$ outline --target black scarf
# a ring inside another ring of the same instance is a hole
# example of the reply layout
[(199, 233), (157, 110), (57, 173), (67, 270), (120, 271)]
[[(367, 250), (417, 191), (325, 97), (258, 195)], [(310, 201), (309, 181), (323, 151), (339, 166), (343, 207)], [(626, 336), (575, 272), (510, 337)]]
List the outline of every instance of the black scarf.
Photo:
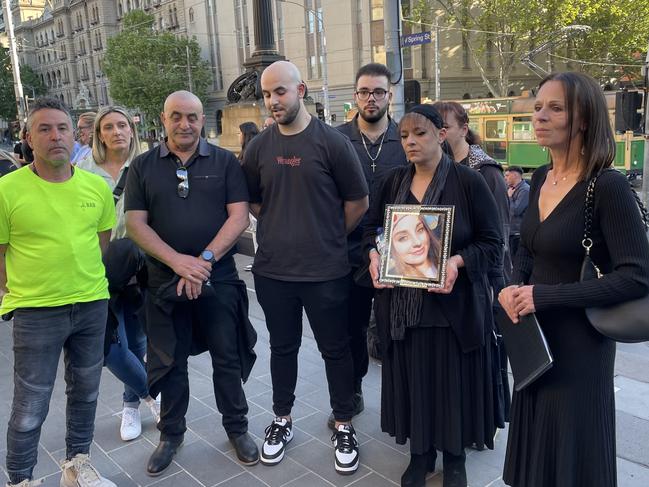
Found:
[[(390, 312), (390, 318), (391, 336), (393, 340), (403, 340), (405, 335), (405, 329), (417, 326), (421, 320), (421, 313), (424, 294), (427, 290), (405, 287), (396, 287), (391, 291)], [(447, 155), (443, 154), (438, 166), (421, 202), (422, 205), (435, 205), (439, 204), (449, 171), (453, 163)], [(409, 197), (412, 181), (415, 171), (413, 164), (401, 181), (394, 179), (394, 191), (396, 189), (395, 204), (405, 204)]]

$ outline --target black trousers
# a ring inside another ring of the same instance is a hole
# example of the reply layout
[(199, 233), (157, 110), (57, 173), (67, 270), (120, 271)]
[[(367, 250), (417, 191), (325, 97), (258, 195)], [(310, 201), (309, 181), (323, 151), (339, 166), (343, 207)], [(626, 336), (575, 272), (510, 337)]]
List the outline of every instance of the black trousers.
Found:
[(510, 254), (512, 259), (512, 263), (514, 262), (515, 258), (520, 242), (520, 234), (513, 234), (509, 236), (510, 252)]
[[(242, 386), (241, 373), (237, 336), (237, 305), (238, 295), (235, 286), (220, 286), (217, 295), (196, 300), (176, 303), (172, 314), (177, 342), (174, 356), (175, 362), (172, 370), (160, 380), (159, 387), (161, 394), (161, 417), (158, 427), (161, 433), (161, 440), (179, 440), (186, 430), (185, 416), (189, 401), (189, 388), (187, 360), (192, 347), (192, 340), (201, 340), (207, 347), (212, 358), (214, 391), (217, 407), (222, 416), (222, 424), (228, 436), (234, 437), (246, 432), (248, 428), (247, 420), (248, 406)], [(155, 333), (155, 324), (151, 323), (148, 328), (149, 333)]]
[[(350, 347), (353, 361), (354, 373), (354, 386), (355, 392), (361, 392), (361, 385), (363, 377), (367, 374), (369, 363), (369, 358), (367, 340), (367, 333), (371, 312), (374, 293), (374, 289), (358, 285), (351, 280), (349, 305), (348, 308), (348, 330), (350, 337)], [(358, 268), (352, 268), (352, 277)]]
[(348, 305), (350, 280), (349, 276), (329, 281), (319, 282), (290, 282), (277, 280), (255, 275), (254, 278), (258, 301), (263, 309), (270, 336), (271, 356), (271, 376), (273, 388), (273, 411), (278, 416), (289, 416), (294, 405), (298, 366), (298, 352), (301, 344), (302, 330), (302, 309), (306, 311), (319, 350), (324, 360), (331, 405), (335, 419), (339, 421), (350, 421), (353, 415), (353, 363), (349, 345), (348, 320)]

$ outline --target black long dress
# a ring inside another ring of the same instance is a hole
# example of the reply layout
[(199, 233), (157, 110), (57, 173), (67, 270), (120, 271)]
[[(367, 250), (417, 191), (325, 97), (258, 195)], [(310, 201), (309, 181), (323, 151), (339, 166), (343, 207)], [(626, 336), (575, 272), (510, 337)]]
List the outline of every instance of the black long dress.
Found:
[[(390, 289), (378, 290), (375, 296), (375, 313), (382, 349), (381, 427), (401, 444), (409, 440), (411, 453), (422, 454), (434, 449), (460, 454), (465, 447), (475, 444), (479, 447), (493, 448), (494, 425), (494, 403), (490, 348), (485, 346), (489, 341), (493, 328), (488, 286), (487, 271), (501, 260), (502, 234), (494, 200), (484, 179), (475, 171), (454, 163), (450, 169), (441, 197), (440, 205), (455, 205), (455, 216), (450, 254), (461, 254), (466, 265), (460, 271), (452, 293), (448, 295), (430, 294), (423, 290), (424, 298), (419, 326), (407, 328), (403, 340), (392, 340), (390, 333)], [(412, 166), (394, 170), (375, 188), (365, 233), (366, 247), (374, 241), (377, 227), (383, 227), (384, 206), (396, 200), (395, 180), (399, 181)], [(407, 203), (418, 204), (412, 193)]]
[(596, 332), (586, 318), (584, 307), (612, 304), (646, 294), (649, 289), (649, 248), (635, 201), (623, 174), (607, 170), (597, 181), (594, 200), (595, 208), (592, 257), (606, 275), (602, 279), (578, 283), (584, 252), (581, 242), (583, 237), (586, 182), (578, 182), (542, 223), (538, 205), (539, 193), (549, 169), (546, 165), (535, 172), (532, 181), (529, 206), (521, 228), (521, 246), (516, 258), (515, 280), (532, 284), (537, 317), (545, 333), (555, 360), (553, 367), (538, 380), (514, 396), (503, 479), (507, 485), (518, 487), (616, 487), (615, 412), (613, 380), (615, 343)]

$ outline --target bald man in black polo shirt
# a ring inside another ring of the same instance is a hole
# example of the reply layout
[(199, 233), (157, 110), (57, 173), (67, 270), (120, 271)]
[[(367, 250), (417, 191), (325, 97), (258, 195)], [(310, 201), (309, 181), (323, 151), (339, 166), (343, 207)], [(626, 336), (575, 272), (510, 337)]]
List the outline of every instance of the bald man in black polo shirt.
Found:
[(236, 157), (232, 153), (209, 144), (199, 136), (204, 122), (202, 103), (192, 92), (180, 91), (168, 96), (161, 117), (167, 136), (161, 145), (136, 158), (130, 167), (126, 189), (126, 222), (128, 235), (147, 253), (148, 289), (146, 305), (148, 338), (147, 363), (151, 395), (162, 394), (159, 444), (148, 462), (147, 473), (152, 476), (160, 475), (170, 464), (186, 432), (185, 417), (189, 400), (187, 357), (198, 348), (208, 349), (212, 357), (214, 390), (217, 407), (222, 414), (223, 425), (242, 465), (253, 465), (259, 460), (258, 448), (247, 433), (247, 404), (241, 381), (246, 379), (254, 360), (252, 349), (256, 337), (247, 317), (247, 300), (245, 286), (238, 278), (233, 258), (233, 245), (248, 225), (248, 194), (245, 178)]

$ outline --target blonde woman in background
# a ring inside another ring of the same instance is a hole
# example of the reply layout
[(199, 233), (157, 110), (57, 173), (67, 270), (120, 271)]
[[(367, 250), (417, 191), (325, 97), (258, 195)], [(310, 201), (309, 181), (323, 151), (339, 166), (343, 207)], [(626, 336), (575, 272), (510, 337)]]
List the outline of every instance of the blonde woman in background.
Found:
[(125, 109), (117, 106), (110, 106), (100, 109), (95, 120), (93, 135), (92, 155), (79, 162), (77, 166), (101, 176), (111, 188), (116, 201), (117, 223), (111, 236), (111, 242), (104, 258), (111, 295), (105, 345), (105, 364), (114, 375), (124, 383), (123, 408), (120, 432), (122, 440), (127, 441), (137, 438), (141, 433), (141, 421), (139, 406), (141, 399), (147, 404), (156, 422), (159, 420), (159, 406), (149, 394), (144, 359), (146, 348), (146, 337), (136, 313), (142, 303), (142, 296), (135, 278), (144, 263), (143, 255), (134, 243), (126, 238), (123, 191), (130, 162), (139, 154), (140, 144), (133, 120)]

